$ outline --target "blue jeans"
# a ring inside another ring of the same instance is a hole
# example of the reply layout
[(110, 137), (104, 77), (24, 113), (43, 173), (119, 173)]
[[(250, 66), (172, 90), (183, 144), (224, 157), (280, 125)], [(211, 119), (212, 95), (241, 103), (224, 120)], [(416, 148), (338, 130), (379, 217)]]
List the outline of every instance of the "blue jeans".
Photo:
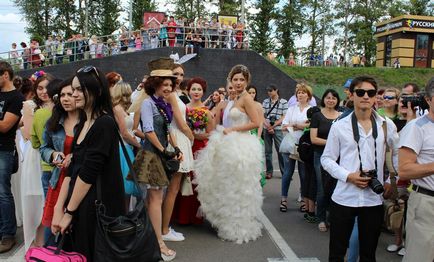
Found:
[(282, 141), (283, 137), (283, 135), (282, 130), (276, 130), (275, 129), (274, 134), (269, 134), (266, 129), (263, 131), (264, 137), (265, 154), (266, 164), (266, 173), (269, 174), (273, 174), (273, 166), (272, 161), (273, 147), (272, 149), (273, 143), (273, 139), (274, 141), (274, 145), (277, 152), (278, 157), (279, 167), (281, 173), (283, 176), (284, 170), (284, 163), (282, 155), (279, 151), (280, 145)]
[(50, 184), (49, 182), (51, 178), (52, 174), (52, 172), (50, 171), (42, 171), (42, 175), (41, 178), (42, 184), (44, 195), (45, 198), (47, 196), (48, 188)]
[(17, 227), (16, 226), (15, 207), (14, 200), (11, 189), (11, 181), (13, 162), (14, 160), (13, 151), (0, 151), (0, 239), (11, 238), (15, 236)]
[(322, 179), (320, 157), (321, 159), (322, 152), (316, 151), (314, 151), (314, 167), (316, 176), (317, 190), (316, 198), (317, 206), (316, 216), (317, 216), (320, 222), (326, 222), (326, 214), (327, 202), (324, 196), (324, 189)]
[[(282, 155), (284, 166), (284, 171), (282, 177), (281, 196), (283, 197), (287, 197), (289, 188), (295, 168), (295, 166), (296, 160), (289, 158), (290, 154), (284, 153), (280, 154)], [(304, 182), (305, 172), (304, 163), (297, 161), (298, 163), (298, 171), (300, 179), (300, 185), (302, 189)]]
[(359, 257), (359, 242), (358, 225), (358, 221), (357, 217), (356, 217), (350, 239), (349, 244), (348, 254), (347, 256), (348, 262), (357, 262)]

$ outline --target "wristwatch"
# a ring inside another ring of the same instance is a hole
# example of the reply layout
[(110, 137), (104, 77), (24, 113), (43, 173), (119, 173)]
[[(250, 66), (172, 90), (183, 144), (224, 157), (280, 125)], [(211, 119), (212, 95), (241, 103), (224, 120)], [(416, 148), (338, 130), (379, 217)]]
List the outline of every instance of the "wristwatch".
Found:
[(65, 208), (65, 209), (64, 213), (67, 214), (72, 215), (70, 216), (74, 216), (75, 212), (76, 214), (76, 209), (75, 211), (71, 211), (67, 209), (69, 208)]

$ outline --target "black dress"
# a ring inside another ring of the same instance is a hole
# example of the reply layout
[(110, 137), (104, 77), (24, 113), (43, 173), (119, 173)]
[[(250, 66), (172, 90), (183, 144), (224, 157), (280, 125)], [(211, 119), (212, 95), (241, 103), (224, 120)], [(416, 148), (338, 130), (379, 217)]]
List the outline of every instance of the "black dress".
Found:
[(97, 177), (102, 176), (101, 182), (102, 202), (106, 208), (106, 214), (112, 216), (118, 216), (126, 213), (123, 179), (120, 167), (118, 132), (113, 118), (107, 115), (103, 115), (96, 119), (94, 124), (90, 129), (81, 143), (79, 144), (74, 143), (72, 163), (69, 174), (71, 178), (69, 190), (68, 201), (72, 194), (77, 177), (87, 184), (91, 184), (91, 187), (79, 206), (72, 222), (72, 241), (71, 246), (73, 250), (85, 255), (88, 261), (94, 261), (103, 259), (104, 258), (95, 259), (94, 254), (96, 223), (96, 213), (95, 206)]

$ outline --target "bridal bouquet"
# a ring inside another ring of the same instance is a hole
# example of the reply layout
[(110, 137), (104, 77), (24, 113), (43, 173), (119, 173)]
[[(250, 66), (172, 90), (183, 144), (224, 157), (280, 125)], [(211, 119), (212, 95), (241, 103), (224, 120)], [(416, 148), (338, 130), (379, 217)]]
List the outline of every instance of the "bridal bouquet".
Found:
[(195, 108), (190, 110), (189, 110), (187, 114), (187, 118), (191, 128), (195, 133), (204, 133), (208, 123), (208, 120), (207, 109), (203, 108)]

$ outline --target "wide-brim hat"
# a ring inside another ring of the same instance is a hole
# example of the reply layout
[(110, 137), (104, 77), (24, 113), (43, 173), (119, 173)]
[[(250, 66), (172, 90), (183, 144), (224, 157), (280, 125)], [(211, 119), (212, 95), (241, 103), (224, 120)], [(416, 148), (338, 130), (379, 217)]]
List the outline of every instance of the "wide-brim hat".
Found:
[(170, 58), (158, 58), (160, 59), (153, 60), (148, 63), (148, 67), (150, 72), (150, 76), (153, 77), (153, 76), (160, 77), (177, 78), (177, 76), (173, 75), (172, 68), (173, 70), (174, 65), (174, 61)]

